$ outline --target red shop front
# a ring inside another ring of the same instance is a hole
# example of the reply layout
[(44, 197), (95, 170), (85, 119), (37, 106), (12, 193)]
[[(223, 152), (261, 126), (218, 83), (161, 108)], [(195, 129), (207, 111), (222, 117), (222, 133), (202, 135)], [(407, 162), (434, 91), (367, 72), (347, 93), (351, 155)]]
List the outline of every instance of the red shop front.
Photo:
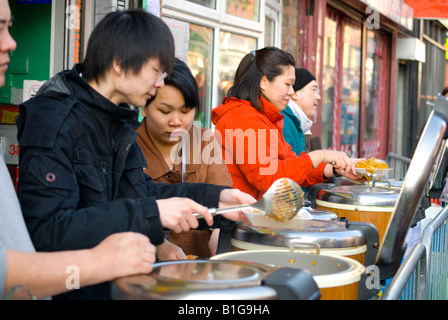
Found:
[(394, 92), (396, 73), (395, 53), (396, 39), (400, 33), (412, 28), (412, 11), (408, 13), (402, 7), (395, 9), (400, 11), (398, 15), (407, 17), (407, 25), (399, 24), (383, 14), (385, 8), (378, 9), (369, 7), (364, 1), (315, 1), (312, 14), (309, 14), (309, 2), (302, 1), (303, 8), (301, 17), (305, 32), (301, 33), (301, 49), (297, 61), (299, 67), (305, 67), (314, 73), (319, 84), (322, 98), (312, 128), (312, 137), (318, 141), (317, 146), (322, 148), (344, 151), (354, 157), (374, 157), (385, 159), (388, 152), (392, 151), (394, 108)]

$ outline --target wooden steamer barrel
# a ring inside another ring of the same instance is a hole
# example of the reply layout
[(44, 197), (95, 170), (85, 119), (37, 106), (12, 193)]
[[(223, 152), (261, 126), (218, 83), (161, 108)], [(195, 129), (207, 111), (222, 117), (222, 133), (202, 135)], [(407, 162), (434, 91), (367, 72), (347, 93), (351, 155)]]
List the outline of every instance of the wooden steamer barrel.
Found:
[(365, 270), (365, 268), (360, 262), (350, 258), (341, 256), (313, 254), (298, 252), (291, 250), (278, 250), (266, 250), (244, 251), (225, 253), (212, 257), (213, 260), (223, 260), (238, 261), (264, 264), (280, 268), (285, 267), (303, 269), (311, 273), (319, 288), (322, 300), (358, 300), (358, 288), (361, 277)]
[(338, 186), (328, 189), (322, 189), (318, 191), (315, 201), (316, 208), (332, 211), (340, 217), (344, 217), (351, 221), (357, 221), (374, 224), (378, 231), (381, 244), (382, 243), (394, 210), (394, 208), (400, 192), (400, 188), (393, 188), (371, 187), (370, 186)]

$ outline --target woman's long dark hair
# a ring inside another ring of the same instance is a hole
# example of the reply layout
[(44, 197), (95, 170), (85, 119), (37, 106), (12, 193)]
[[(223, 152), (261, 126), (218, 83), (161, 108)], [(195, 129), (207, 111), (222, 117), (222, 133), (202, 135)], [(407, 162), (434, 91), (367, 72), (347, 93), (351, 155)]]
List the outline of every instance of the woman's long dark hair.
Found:
[(253, 107), (254, 107), (261, 112), (260, 99), (260, 83), (263, 76), (266, 76), (269, 81), (273, 81), (275, 77), (280, 76), (283, 72), (285, 67), (290, 66), (295, 67), (295, 61), (292, 55), (276, 47), (266, 47), (247, 54), (241, 61), (237, 69), (234, 80), (234, 84), (229, 90), (228, 97), (234, 97), (238, 99), (250, 101)]

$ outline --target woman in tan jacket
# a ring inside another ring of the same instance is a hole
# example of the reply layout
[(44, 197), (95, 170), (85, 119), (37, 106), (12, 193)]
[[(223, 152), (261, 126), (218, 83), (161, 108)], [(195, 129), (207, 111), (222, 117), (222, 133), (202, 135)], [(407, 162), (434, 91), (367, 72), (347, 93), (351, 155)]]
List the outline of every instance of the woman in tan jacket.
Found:
[[(232, 181), (221, 155), (221, 148), (214, 139), (213, 132), (193, 123), (199, 103), (197, 84), (187, 65), (180, 60), (176, 59), (173, 71), (165, 81), (165, 86), (157, 91), (157, 95), (147, 103), (146, 107), (142, 108), (143, 119), (142, 124), (137, 130), (138, 136), (137, 141), (140, 146), (148, 164), (144, 171), (157, 183), (162, 182), (171, 184), (184, 182), (203, 183), (232, 186)], [(205, 259), (216, 254), (219, 234), (219, 245), (230, 245), (230, 230), (233, 225), (232, 221), (226, 221), (226, 227), (220, 229), (200, 230), (192, 230), (178, 234), (170, 233), (166, 237), (169, 242), (180, 247), (187, 256), (197, 256)], [(178, 251), (174, 254), (171, 249), (170, 254), (165, 255), (166, 259), (180, 259), (186, 257)]]

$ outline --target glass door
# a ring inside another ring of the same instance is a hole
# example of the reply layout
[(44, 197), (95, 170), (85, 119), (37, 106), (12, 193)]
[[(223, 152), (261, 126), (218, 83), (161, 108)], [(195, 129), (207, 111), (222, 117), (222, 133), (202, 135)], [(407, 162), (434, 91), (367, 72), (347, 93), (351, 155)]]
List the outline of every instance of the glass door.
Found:
[(358, 156), (359, 133), (360, 88), (362, 45), (362, 33), (361, 24), (348, 19), (330, 10), (325, 22), (325, 32), (323, 50), (322, 106), (321, 121), (322, 121), (321, 140), (322, 148), (345, 151), (351, 156)]

